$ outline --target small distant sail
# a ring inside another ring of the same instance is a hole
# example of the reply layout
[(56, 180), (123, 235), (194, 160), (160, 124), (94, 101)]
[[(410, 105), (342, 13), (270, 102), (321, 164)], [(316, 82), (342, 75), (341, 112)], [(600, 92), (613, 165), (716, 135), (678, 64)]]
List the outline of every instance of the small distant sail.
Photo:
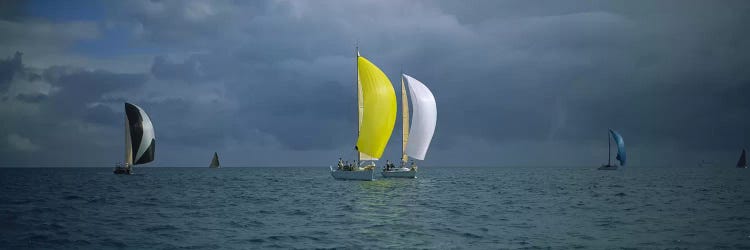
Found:
[(357, 140), (356, 147), (360, 154), (361, 159), (376, 160), (381, 157), (391, 135), (395, 124), (397, 105), (395, 91), (390, 81), (387, 77), (378, 67), (362, 56), (358, 56), (358, 94), (361, 94), (361, 99), (360, 113), (361, 117), (359, 131), (359, 136)]
[(611, 129), (609, 131), (616, 143), (618, 148), (618, 153), (616, 157), (617, 160), (619, 160), (621, 166), (625, 166), (626, 162), (626, 157), (624, 141), (621, 135), (618, 133)]
[(427, 151), (431, 142), (436, 127), (437, 115), (436, 101), (431, 91), (421, 82), (405, 74), (402, 74), (408, 84), (413, 111), (411, 127), (409, 134), (409, 139), (405, 150), (407, 155), (419, 160), (424, 160)]
[(220, 162), (219, 164), (218, 154), (215, 152), (211, 161), (209, 168), (220, 168)]
[(737, 166), (739, 168), (743, 168), (747, 167), (746, 152), (746, 151), (744, 148), (741, 153), (741, 155), (738, 161)]
[(126, 163), (132, 165), (144, 164), (154, 160), (155, 150), (155, 135), (153, 126), (150, 119), (143, 109), (133, 104), (125, 103), (126, 125), (125, 127), (126, 131)]

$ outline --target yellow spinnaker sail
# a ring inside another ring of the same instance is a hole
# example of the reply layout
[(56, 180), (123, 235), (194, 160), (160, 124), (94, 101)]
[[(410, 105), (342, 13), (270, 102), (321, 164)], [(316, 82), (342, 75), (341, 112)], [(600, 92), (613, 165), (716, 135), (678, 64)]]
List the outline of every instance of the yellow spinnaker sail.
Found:
[(380, 158), (392, 133), (393, 128), (395, 124), (397, 105), (395, 93), (394, 89), (390, 81), (384, 73), (376, 66), (364, 57), (358, 56), (358, 73), (362, 92), (363, 104), (363, 109), (362, 120), (357, 145), (358, 151), (366, 154), (374, 158)]

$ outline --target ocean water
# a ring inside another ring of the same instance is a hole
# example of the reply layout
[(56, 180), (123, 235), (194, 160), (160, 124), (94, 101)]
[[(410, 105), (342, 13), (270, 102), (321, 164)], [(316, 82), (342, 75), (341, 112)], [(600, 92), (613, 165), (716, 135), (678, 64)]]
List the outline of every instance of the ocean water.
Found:
[(110, 168), (72, 168), (0, 169), (0, 248), (5, 249), (182, 249), (323, 248), (471, 248), (480, 249), (515, 248), (691, 248), (700, 249), (723, 248), (750, 248), (750, 173), (749, 169), (720, 168), (626, 168), (616, 171), (598, 171), (592, 167), (564, 168), (543, 167), (533, 168), (496, 167), (472, 168), (441, 168), (421, 167), (418, 179), (380, 179), (370, 182), (333, 180), (325, 167), (287, 168), (136, 168), (137, 174), (130, 176), (113, 175)]

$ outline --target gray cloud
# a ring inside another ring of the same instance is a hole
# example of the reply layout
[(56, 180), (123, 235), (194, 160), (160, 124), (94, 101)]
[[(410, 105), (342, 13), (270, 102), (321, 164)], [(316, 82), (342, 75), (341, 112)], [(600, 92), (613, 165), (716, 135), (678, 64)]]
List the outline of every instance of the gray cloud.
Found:
[(16, 99), (25, 102), (34, 103), (38, 103), (43, 101), (47, 99), (48, 96), (44, 94), (39, 93), (31, 94), (22, 94), (24, 93), (16, 95)]
[(158, 79), (163, 80), (180, 80), (188, 82), (201, 80), (202, 72), (201, 64), (198, 61), (191, 58), (181, 63), (177, 62), (177, 63), (168, 61), (168, 59), (162, 56), (157, 56), (154, 61), (151, 68), (151, 74)]
[(37, 151), (41, 148), (40, 147), (31, 142), (30, 139), (21, 136), (16, 134), (11, 134), (7, 136), (7, 140), (11, 147), (17, 150), (29, 152)]
[[(747, 94), (750, 83), (750, 71), (743, 70), (750, 61), (750, 38), (743, 26), (750, 21), (750, 5), (742, 1), (616, 2), (582, 2), (474, 1), (468, 4), (451, 1), (374, 2), (327, 1), (314, 3), (291, 1), (259, 2), (131, 1), (113, 4), (99, 26), (84, 22), (56, 23), (7, 18), (0, 25), (2, 34), (20, 34), (24, 28), (34, 31), (17, 39), (0, 39), (0, 45), (29, 54), (47, 53), (71, 57), (64, 48), (39, 42), (42, 38), (62, 36), (41, 27), (76, 30), (62, 40), (64, 45), (102, 35), (98, 29), (110, 24), (125, 28), (131, 45), (157, 48), (144, 72), (124, 73), (65, 65), (27, 69), (14, 56), (0, 62), (0, 93), (9, 101), (22, 103), (13, 110), (1, 109), (13, 119), (0, 135), (16, 133), (22, 121), (36, 121), (24, 135), (40, 146), (39, 155), (77, 135), (89, 138), (77, 145), (102, 153), (97, 162), (118, 158), (121, 109), (122, 101), (133, 101), (146, 108), (155, 124), (163, 165), (199, 161), (207, 157), (193, 152), (226, 150), (236, 162), (283, 165), (310, 164), (325, 165), (340, 154), (348, 154), (355, 141), (354, 43), (359, 41), (362, 54), (380, 66), (397, 84), (400, 69), (426, 83), (436, 95), (439, 109), (437, 132), (426, 165), (473, 164), (539, 165), (539, 150), (564, 161), (543, 161), (550, 165), (597, 164), (606, 149), (602, 146), (607, 128), (619, 130), (626, 138), (635, 165), (657, 165), (676, 161), (691, 162), (704, 158), (733, 158), (737, 148), (744, 147), (750, 138), (744, 127), (750, 116)], [(400, 152), (397, 138), (391, 141), (384, 158), (395, 159)], [(74, 129), (69, 135), (40, 136), (44, 132)], [(400, 121), (393, 134), (399, 136)], [(35, 46), (21, 46), (26, 40)]]
[(0, 2), (0, 20), (18, 20), (25, 16), (25, 12), (23, 8), (24, 1), (20, 0), (9, 0)]
[(13, 57), (5, 60), (0, 60), (0, 90), (5, 91), (13, 79), (15, 75), (15, 73), (21, 71), (23, 66), (22, 63), (22, 55), (20, 52), (16, 52)]

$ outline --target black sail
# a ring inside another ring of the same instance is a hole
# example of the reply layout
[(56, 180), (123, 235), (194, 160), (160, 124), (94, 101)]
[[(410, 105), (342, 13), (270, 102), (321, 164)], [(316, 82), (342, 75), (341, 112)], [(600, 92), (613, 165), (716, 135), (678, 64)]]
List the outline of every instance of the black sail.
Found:
[(215, 152), (211, 162), (209, 166), (211, 168), (219, 168), (220, 166), (219, 160), (218, 158), (218, 154)]
[(138, 160), (133, 162), (136, 165), (151, 162), (155, 159), (155, 139), (152, 139), (150, 144), (144, 153)]
[(134, 165), (142, 164), (150, 162), (154, 160), (155, 148), (155, 142), (153, 126), (149, 118), (143, 110), (137, 106), (129, 103), (125, 103), (125, 111), (127, 118), (131, 144), (132, 156), (132, 161)]
[(743, 149), (740, 157), (737, 164), (737, 167), (747, 167), (746, 154), (746, 153), (745, 149)]

